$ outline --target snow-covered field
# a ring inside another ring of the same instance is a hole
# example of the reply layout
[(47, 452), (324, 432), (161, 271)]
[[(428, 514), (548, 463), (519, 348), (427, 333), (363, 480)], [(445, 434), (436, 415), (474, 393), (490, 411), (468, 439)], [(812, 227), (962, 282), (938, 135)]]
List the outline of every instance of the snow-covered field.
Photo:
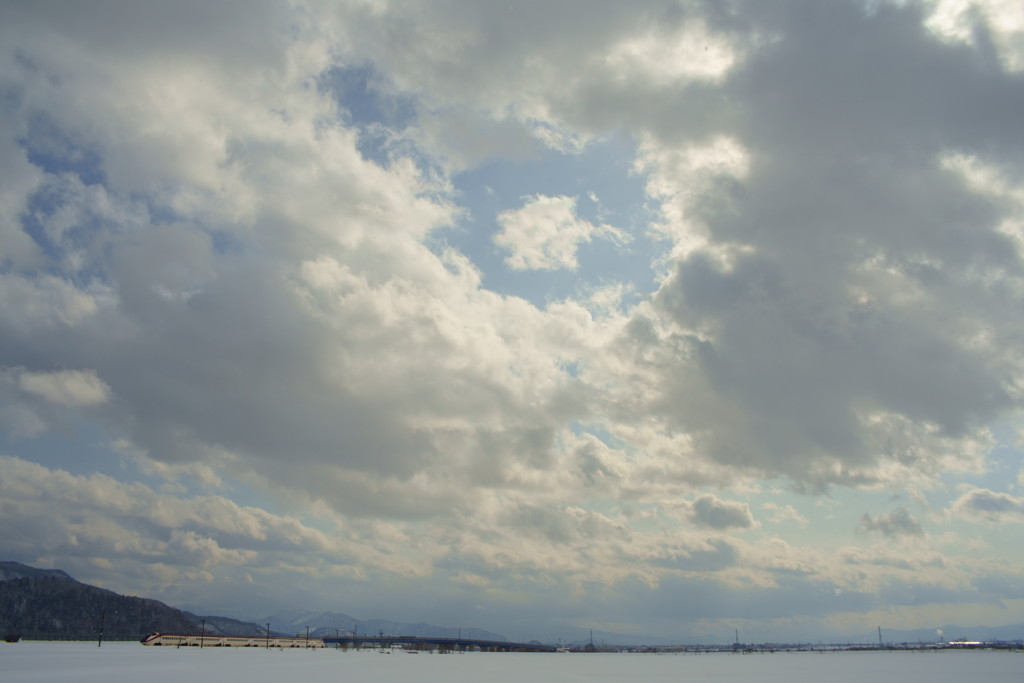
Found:
[(335, 681), (494, 682), (601, 681), (757, 681), (762, 682), (827, 681), (831, 683), (874, 681), (926, 682), (1001, 681), (1024, 682), (1024, 654), (1017, 652), (967, 651), (858, 653), (694, 654), (667, 655), (631, 654), (411, 654), (400, 652), (385, 654), (372, 651), (348, 652), (333, 650), (275, 650), (231, 648), (178, 649), (145, 647), (135, 643), (65, 643), (27, 642), (0, 645), (0, 680), (4, 683), (41, 683), (73, 681), (87, 683), (176, 683), (196, 681), (239, 681), (243, 683), (266, 683)]

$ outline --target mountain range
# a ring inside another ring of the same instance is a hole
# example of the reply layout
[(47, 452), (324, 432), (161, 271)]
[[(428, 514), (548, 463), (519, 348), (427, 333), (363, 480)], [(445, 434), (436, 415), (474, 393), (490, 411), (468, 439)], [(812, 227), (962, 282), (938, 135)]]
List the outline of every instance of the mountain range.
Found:
[[(251, 621), (196, 613), (204, 610), (184, 611), (155, 600), (123, 595), (77, 581), (61, 569), (41, 569), (10, 561), (0, 561), (0, 634), (17, 633), (28, 639), (53, 639), (86, 640), (97, 639), (102, 629), (104, 639), (113, 640), (137, 639), (151, 632), (220, 634), (227, 635), (266, 635), (269, 626), (271, 635), (304, 635), (308, 626), (310, 636), (327, 637), (336, 635), (458, 637), (486, 640), (508, 640), (503, 635), (477, 628), (451, 628), (422, 623), (407, 623), (376, 619), (361, 620), (339, 612), (284, 611)], [(899, 630), (882, 628), (881, 639), (886, 643), (932, 643), (943, 640), (1024, 641), (1024, 622), (999, 627), (946, 625), (933, 629)], [(545, 642), (585, 643), (589, 639), (610, 645), (667, 645), (680, 643), (665, 638), (628, 636), (609, 632), (570, 628), (558, 635), (534, 634)], [(870, 633), (849, 640), (858, 643), (876, 643), (879, 635)], [(706, 643), (729, 643), (733, 639), (723, 636), (688, 641)]]
[(361, 620), (337, 612), (283, 612), (252, 621), (180, 610), (155, 600), (123, 595), (78, 581), (61, 569), (42, 569), (4, 560), (0, 565), (0, 633), (17, 633), (28, 639), (98, 639), (101, 631), (106, 640), (132, 640), (153, 632), (184, 633), (205, 633), (213, 635), (266, 635), (269, 622), (271, 635), (305, 634), (307, 626), (311, 636), (319, 637), (348, 634), (447, 637), (463, 637), (487, 640), (506, 640), (502, 635), (475, 628), (449, 628), (422, 623), (410, 624), (385, 620)]

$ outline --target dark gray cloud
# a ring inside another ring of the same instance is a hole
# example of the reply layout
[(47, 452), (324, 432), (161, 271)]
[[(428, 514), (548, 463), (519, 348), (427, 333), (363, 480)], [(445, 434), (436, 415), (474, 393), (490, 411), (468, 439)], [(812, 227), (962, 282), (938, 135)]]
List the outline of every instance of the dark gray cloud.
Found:
[(985, 520), (995, 522), (1024, 522), (1024, 498), (1007, 493), (978, 488), (974, 488), (961, 495), (952, 505), (951, 510), (953, 515), (971, 520)]
[(923, 537), (924, 532), (920, 524), (913, 516), (907, 508), (901, 506), (887, 513), (872, 517), (866, 513), (862, 517), (858, 528), (866, 532), (876, 532), (890, 538), (896, 538), (909, 536), (914, 537)]
[(700, 526), (717, 529), (740, 528), (749, 528), (755, 524), (748, 504), (734, 501), (724, 501), (710, 495), (703, 495), (692, 502), (690, 509), (690, 520)]
[(74, 46), (107, 53), (117, 57), (137, 59), (142, 55), (154, 56), (215, 55), (219, 62), (231, 68), (248, 70), (269, 64), (279, 65), (288, 40), (288, 26), (294, 19), (283, 5), (271, 1), (241, 2), (230, 0), (216, 5), (190, 0), (167, 6), (160, 3), (125, 3), (118, 0), (101, 0), (89, 8), (75, 4), (26, 2), (17, 0), (6, 4), (3, 11), (4, 21), (23, 30), (62, 35)]
[[(720, 180), (685, 206), (689, 229), (708, 243), (676, 261), (655, 302), (688, 336), (687, 355), (667, 360), (664, 409), (679, 406), (666, 416), (688, 431), (710, 423), (705, 449), (715, 460), (787, 473), (797, 479), (840, 478), (885, 459), (905, 460), (903, 452), (879, 452), (868, 422), (872, 414), (895, 415), (959, 438), (1018, 405), (1003, 369), (1014, 362), (1006, 352), (1021, 330), (1004, 312), (1020, 306), (1019, 291), (1006, 285), (1024, 275), (1019, 245), (1002, 227), (1016, 208), (983, 195), (944, 161), (948, 154), (969, 154), (1020, 178), (1019, 154), (1024, 139), (1008, 112), (1024, 109), (1024, 77), (1004, 71), (973, 48), (944, 42), (923, 27), (919, 6), (883, 7), (869, 14), (855, 4), (831, 3), (825, 8), (784, 2), (770, 7), (744, 6), (759, 29), (774, 37), (727, 77), (721, 88), (727, 99), (716, 134), (730, 136), (746, 150), (748, 170)], [(695, 383), (708, 393), (697, 403), (685, 397)], [(992, 332), (993, 344), (969, 343), (982, 329)]]

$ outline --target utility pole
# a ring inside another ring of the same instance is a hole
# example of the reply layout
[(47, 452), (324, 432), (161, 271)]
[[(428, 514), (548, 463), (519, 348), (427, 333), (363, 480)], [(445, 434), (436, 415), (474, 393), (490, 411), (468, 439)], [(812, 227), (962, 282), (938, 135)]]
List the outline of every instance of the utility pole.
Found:
[(884, 649), (882, 637), (880, 626), (878, 626), (879, 649)]
[(266, 627), (266, 649), (268, 649), (269, 651), (270, 639), (270, 622), (267, 622)]
[(98, 647), (101, 647), (102, 643), (104, 629), (105, 623), (105, 610), (101, 610), (101, 618), (99, 630), (98, 641)]
[(202, 621), (200, 640), (200, 648), (202, 649), (204, 645), (205, 629), (205, 618), (203, 618)]

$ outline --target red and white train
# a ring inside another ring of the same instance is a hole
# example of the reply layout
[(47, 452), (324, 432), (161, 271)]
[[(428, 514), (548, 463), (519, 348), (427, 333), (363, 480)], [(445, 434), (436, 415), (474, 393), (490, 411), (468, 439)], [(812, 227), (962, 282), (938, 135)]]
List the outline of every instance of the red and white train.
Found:
[(171, 646), (180, 647), (184, 646), (207, 647), (248, 647), (279, 648), (324, 648), (324, 643), (321, 638), (291, 637), (239, 636), (152, 633), (141, 639), (142, 645), (155, 646)]

